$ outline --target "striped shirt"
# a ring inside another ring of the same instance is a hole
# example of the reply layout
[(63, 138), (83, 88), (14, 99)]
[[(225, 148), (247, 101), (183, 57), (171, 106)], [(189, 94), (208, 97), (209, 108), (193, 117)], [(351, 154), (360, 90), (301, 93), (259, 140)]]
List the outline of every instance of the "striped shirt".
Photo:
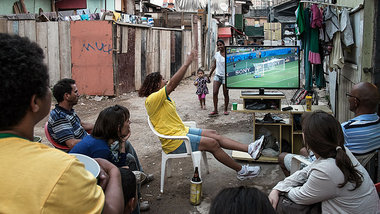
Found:
[(373, 114), (366, 114), (360, 115), (346, 122), (342, 123), (342, 127), (345, 139), (345, 145), (352, 153), (356, 155), (360, 155), (368, 153), (380, 148), (380, 117), (375, 113)]
[(88, 134), (82, 126), (80, 119), (77, 115), (73, 109), (69, 111), (61, 107), (57, 104), (53, 110), (50, 113), (48, 121), (48, 130), (53, 140), (62, 145), (66, 145), (65, 141), (72, 139), (83, 139)]

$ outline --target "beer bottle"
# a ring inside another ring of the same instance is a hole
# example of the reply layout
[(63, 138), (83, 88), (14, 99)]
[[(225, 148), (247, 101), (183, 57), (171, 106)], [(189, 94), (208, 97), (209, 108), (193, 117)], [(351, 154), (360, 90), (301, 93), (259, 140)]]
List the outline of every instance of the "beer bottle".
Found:
[(199, 205), (201, 201), (202, 191), (202, 182), (199, 176), (199, 174), (198, 167), (195, 167), (195, 171), (193, 176), (191, 180), (190, 195), (190, 203), (193, 205)]
[(195, 170), (194, 175), (192, 179), (193, 182), (200, 182), (201, 180), (199, 176), (198, 167), (195, 167)]

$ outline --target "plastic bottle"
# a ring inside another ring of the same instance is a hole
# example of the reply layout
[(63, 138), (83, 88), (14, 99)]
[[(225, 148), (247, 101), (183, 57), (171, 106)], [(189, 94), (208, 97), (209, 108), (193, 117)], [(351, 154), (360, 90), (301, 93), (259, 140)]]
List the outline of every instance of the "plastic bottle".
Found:
[(306, 111), (311, 111), (312, 109), (312, 96), (306, 96)]
[(190, 195), (190, 203), (193, 205), (199, 205), (201, 201), (202, 189), (202, 181), (200, 177), (199, 176), (198, 167), (195, 167), (195, 171), (193, 176), (191, 180)]

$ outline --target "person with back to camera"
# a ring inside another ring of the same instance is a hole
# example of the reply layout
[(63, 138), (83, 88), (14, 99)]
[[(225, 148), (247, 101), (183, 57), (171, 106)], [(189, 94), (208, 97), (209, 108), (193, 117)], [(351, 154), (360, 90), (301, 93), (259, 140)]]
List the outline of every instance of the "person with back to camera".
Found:
[(273, 189), (268, 197), (275, 209), (278, 205), (280, 193), (286, 193), (289, 199), (297, 204), (306, 205), (310, 205), (321, 202), (322, 213), (360, 213), (364, 211), (367, 213), (377, 213), (380, 209), (380, 205), (379, 198), (374, 185), (368, 174), (364, 168), (344, 145), (344, 139), (341, 126), (337, 120), (330, 114), (320, 111), (309, 113), (302, 114), (302, 134), (306, 148), (308, 148), (313, 152), (317, 159), (310, 165), (294, 173), (277, 184)]
[[(81, 141), (74, 146), (70, 152), (71, 153), (78, 153), (86, 155), (93, 158), (102, 158), (106, 159), (118, 167), (126, 167), (133, 171), (141, 171), (139, 164), (135, 161), (131, 161), (126, 152), (126, 143), (118, 143), (121, 142), (125, 142), (131, 134), (130, 127), (130, 112), (125, 106), (115, 105), (106, 108), (100, 112), (93, 129), (92, 133), (88, 135)], [(121, 146), (116, 150), (118, 151), (111, 150), (111, 146), (116, 143)], [(137, 209), (132, 213), (140, 213), (140, 203), (137, 203)], [(148, 206), (144, 211), (149, 209), (148, 200), (143, 202), (144, 206)], [(140, 184), (138, 187), (138, 195), (141, 196), (140, 189)]]
[(34, 134), (34, 126), (44, 118), (49, 113), (51, 102), (51, 93), (49, 87), (49, 76), (47, 66), (43, 63), (44, 56), (43, 51), (35, 42), (31, 42), (28, 38), (22, 38), (16, 35), (0, 34), (0, 91), (2, 95), (0, 102), (2, 107), (0, 117), (0, 170), (1, 174), (0, 181), (0, 213), (4, 214), (11, 213), (70, 213), (74, 212), (79, 213), (122, 213), (124, 208), (120, 173), (117, 167), (103, 159), (95, 159), (102, 168), (98, 177), (99, 187), (97, 184), (97, 180), (75, 157), (40, 143), (32, 142)]
[(202, 109), (206, 109), (206, 105), (205, 101), (206, 95), (207, 94), (209, 93), (207, 85), (207, 83), (210, 83), (210, 81), (208, 77), (206, 76), (204, 76), (204, 70), (201, 68), (199, 68), (197, 73), (198, 77), (194, 82), (194, 84), (197, 88), (196, 94), (198, 95), (198, 98), (200, 102), (201, 108)]
[(138, 203), (137, 186), (136, 177), (134, 173), (129, 169), (123, 168), (119, 168), (121, 176), (121, 180), (123, 193), (124, 197), (124, 210), (123, 214), (129, 214), (133, 212), (135, 210)]
[[(358, 161), (364, 166), (365, 166), (376, 153), (377, 150), (380, 149), (380, 118), (376, 113), (378, 103), (380, 99), (380, 95), (377, 88), (374, 84), (367, 82), (360, 82), (352, 87), (351, 92), (346, 94), (349, 102), (349, 110), (354, 113), (355, 117), (341, 124), (345, 140), (345, 145), (353, 154)], [(291, 158), (296, 154), (291, 154), (283, 152), (279, 156), (279, 163), (285, 175), (289, 177), (291, 166)], [(305, 158), (311, 162), (315, 160), (315, 158), (312, 152), (308, 152), (305, 148), (301, 148), (299, 157)]]
[(255, 187), (249, 187), (242, 186), (236, 187), (226, 188), (220, 191), (216, 197), (213, 200), (210, 207), (209, 214), (276, 214), (276, 213), (266, 195)]
[[(237, 178), (241, 180), (254, 177), (258, 175), (260, 170), (260, 166), (252, 166), (246, 165), (242, 166), (235, 162), (222, 148), (247, 152), (255, 159), (260, 149), (257, 145), (262, 144), (263, 139), (257, 140), (249, 145), (243, 144), (220, 135), (215, 130), (192, 128), (186, 127), (183, 123), (176, 110), (176, 104), (169, 96), (179, 84), (183, 78), (189, 66), (198, 52), (194, 48), (191, 53), (181, 67), (173, 76), (168, 83), (166, 81), (159, 72), (149, 74), (145, 79), (139, 91), (139, 97), (146, 97), (145, 106), (151, 122), (155, 129), (160, 133), (165, 135), (186, 136), (190, 137), (190, 143), (193, 151), (206, 151), (211, 152), (218, 161), (233, 169), (238, 173)], [(173, 154), (186, 152), (185, 142), (179, 140), (161, 139), (163, 152)]]
[(225, 44), (223, 40), (218, 40), (217, 43), (218, 52), (215, 53), (214, 60), (213, 60), (210, 73), (208, 77), (209, 77), (210, 80), (214, 70), (215, 74), (213, 84), (213, 100), (214, 110), (210, 113), (209, 114), (210, 116), (214, 116), (218, 114), (218, 95), (221, 84), (223, 86), (224, 104), (224, 114), (227, 115), (229, 114), (228, 110), (229, 98), (229, 94), (227, 88), (225, 84)]

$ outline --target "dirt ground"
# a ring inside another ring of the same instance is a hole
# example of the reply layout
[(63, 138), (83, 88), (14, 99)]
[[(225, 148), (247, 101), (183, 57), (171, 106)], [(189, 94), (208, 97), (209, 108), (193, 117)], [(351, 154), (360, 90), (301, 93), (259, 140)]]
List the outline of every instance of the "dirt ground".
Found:
[[(203, 197), (200, 206), (193, 206), (189, 203), (190, 179), (193, 173), (191, 159), (178, 159), (172, 161), (172, 177), (165, 179), (164, 194), (160, 193), (161, 146), (159, 140), (151, 131), (147, 123), (147, 118), (144, 104), (145, 98), (138, 97), (136, 92), (131, 92), (121, 96), (112, 98), (104, 97), (82, 96), (79, 101), (78, 105), (74, 107), (81, 120), (94, 123), (99, 112), (106, 107), (116, 104), (124, 105), (131, 111), (131, 127), (132, 133), (130, 140), (138, 154), (145, 172), (154, 174), (155, 178), (152, 182), (142, 187), (142, 196), (144, 200), (148, 200), (151, 206), (150, 210), (143, 213), (208, 213), (211, 201), (222, 188), (233, 187), (242, 185), (253, 186), (268, 194), (273, 186), (284, 177), (278, 164), (262, 163), (239, 161), (242, 164), (258, 165), (262, 167), (259, 175), (252, 179), (244, 181), (237, 180), (235, 171), (221, 164), (209, 153), (207, 154), (210, 172), (210, 174), (206, 174), (204, 170), (202, 171), (203, 189)], [(197, 126), (201, 128), (215, 129), (221, 134), (246, 144), (252, 141), (252, 135), (253, 131), (252, 122), (252, 115), (243, 113), (232, 112), (227, 116), (222, 114), (224, 101), (221, 89), (219, 96), (219, 116), (209, 118), (208, 114), (212, 109), (212, 95), (207, 95), (206, 100), (207, 110), (201, 110), (199, 102), (195, 93), (196, 89), (192, 84), (195, 78), (193, 77), (183, 80), (181, 84), (171, 95), (177, 106), (177, 110), (183, 121), (192, 120), (197, 122)], [(50, 145), (45, 136), (43, 126), (47, 120), (45, 117), (35, 128), (35, 134), (43, 138), (42, 143)], [(241, 103), (240, 94), (240, 90), (230, 90), (230, 103), (234, 102)], [(288, 100), (295, 91), (292, 90), (286, 92)], [(210, 92), (213, 84), (209, 84)], [(226, 152), (231, 155), (231, 150)]]

